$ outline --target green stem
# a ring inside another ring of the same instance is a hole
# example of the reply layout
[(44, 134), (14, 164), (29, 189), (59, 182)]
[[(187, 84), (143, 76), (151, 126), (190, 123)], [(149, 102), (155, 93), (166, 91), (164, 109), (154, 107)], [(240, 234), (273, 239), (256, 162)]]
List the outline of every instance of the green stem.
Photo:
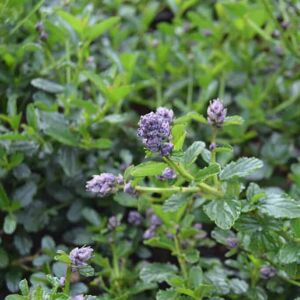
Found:
[(192, 105), (193, 91), (193, 67), (192, 63), (191, 63), (188, 68), (188, 82), (187, 99), (187, 105), (190, 111), (192, 109)]
[(136, 185), (135, 190), (145, 192), (157, 193), (174, 192), (191, 193), (200, 191), (199, 187), (174, 187), (176, 186), (164, 188), (156, 187), (149, 187), (141, 186), (137, 186)]
[(156, 82), (156, 96), (157, 104), (156, 102), (157, 107), (163, 106), (162, 105), (163, 103), (162, 88), (161, 80), (159, 78)]
[[(216, 144), (217, 130), (217, 128), (216, 127), (212, 127), (212, 133), (211, 144)], [(211, 163), (216, 163), (216, 149), (214, 148), (211, 152)], [(213, 178), (214, 185), (217, 186), (218, 184), (218, 179), (217, 175), (214, 175)]]
[(67, 268), (65, 280), (64, 293), (68, 295), (69, 295), (70, 289), (71, 275), (72, 271), (72, 267), (70, 266), (67, 267)]
[[(180, 165), (175, 163), (171, 159), (167, 157), (163, 157), (164, 161), (172, 168), (176, 171), (183, 177), (188, 181), (190, 182), (194, 180), (194, 177), (185, 169)], [(213, 187), (212, 187), (204, 183), (197, 183), (197, 186), (201, 188), (204, 191), (219, 197), (222, 197), (223, 195), (224, 194)]]
[(186, 263), (183, 257), (182, 250), (180, 244), (180, 242), (178, 236), (175, 235), (174, 239), (175, 243), (175, 246), (176, 254), (180, 267), (182, 274), (185, 280), (187, 280), (188, 276)]

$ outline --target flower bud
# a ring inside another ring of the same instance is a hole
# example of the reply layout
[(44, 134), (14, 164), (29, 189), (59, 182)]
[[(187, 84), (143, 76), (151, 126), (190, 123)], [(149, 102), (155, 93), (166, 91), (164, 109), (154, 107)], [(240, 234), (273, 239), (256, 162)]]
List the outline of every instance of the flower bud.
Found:
[(217, 127), (221, 127), (223, 124), (224, 123), (227, 111), (223, 104), (223, 102), (218, 99), (216, 99), (211, 101), (210, 102), (210, 103), (207, 110), (207, 117), (209, 124), (210, 124)]
[(267, 279), (275, 276), (277, 272), (275, 268), (271, 266), (264, 266), (260, 268), (260, 272), (263, 277)]
[(128, 217), (128, 223), (129, 223), (136, 226), (140, 225), (142, 222), (142, 217), (140, 213), (136, 211), (130, 211)]
[(174, 170), (168, 167), (166, 168), (165, 168), (163, 172), (162, 171), (161, 175), (157, 176), (157, 179), (161, 180), (161, 181), (174, 179), (176, 178), (176, 174)]
[(120, 220), (115, 216), (111, 216), (108, 221), (108, 225), (107, 225), (109, 230), (113, 231), (114, 230), (119, 226), (120, 226)]
[(83, 247), (79, 248), (77, 247), (72, 250), (69, 255), (70, 258), (73, 265), (76, 266), (84, 266), (88, 263), (86, 263), (91, 257), (92, 253), (94, 250), (89, 246), (87, 247)]
[(154, 237), (155, 235), (155, 228), (153, 227), (148, 228), (144, 233), (143, 236), (144, 239), (150, 239)]

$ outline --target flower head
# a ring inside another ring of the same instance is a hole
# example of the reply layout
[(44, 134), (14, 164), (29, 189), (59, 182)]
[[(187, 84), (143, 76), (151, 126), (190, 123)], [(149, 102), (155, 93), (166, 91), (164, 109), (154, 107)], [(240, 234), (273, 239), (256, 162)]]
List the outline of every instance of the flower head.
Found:
[(80, 248), (77, 247), (72, 250), (69, 255), (73, 265), (76, 266), (84, 266), (88, 263), (86, 263), (91, 257), (93, 250), (90, 246), (86, 247), (85, 246)]
[(162, 223), (161, 219), (155, 214), (154, 214), (150, 217), (150, 221), (151, 227), (155, 228), (161, 225)]
[(224, 123), (227, 111), (227, 110), (224, 106), (223, 102), (218, 99), (213, 99), (215, 100), (210, 101), (210, 103), (207, 110), (207, 117), (209, 124), (210, 124), (217, 127), (221, 127), (223, 124)]
[(143, 235), (143, 238), (146, 239), (150, 239), (154, 237), (155, 235), (155, 227), (152, 227), (152, 226), (146, 230)]
[(169, 141), (171, 141), (171, 124), (173, 120), (173, 111), (165, 108), (158, 108), (156, 112), (151, 112), (145, 115), (141, 116), (139, 123), (138, 122), (139, 127), (137, 132), (138, 136), (142, 139), (144, 146), (153, 152), (159, 152), (163, 156), (169, 155), (173, 148), (173, 144)]
[(176, 178), (176, 174), (174, 170), (168, 167), (166, 168), (165, 168), (163, 172), (157, 177), (158, 179), (164, 181), (162, 180), (166, 180), (175, 179)]
[(101, 197), (107, 196), (108, 195), (112, 193), (116, 190), (118, 185), (123, 184), (123, 179), (122, 175), (116, 176), (110, 173), (103, 173), (99, 175), (94, 175), (92, 179), (86, 183), (86, 189), (91, 192), (97, 194)]
[(133, 225), (137, 226), (141, 224), (142, 222), (142, 218), (141, 214), (137, 211), (130, 211), (128, 217), (128, 222)]
[(261, 266), (260, 272), (263, 277), (267, 279), (275, 276), (277, 272), (275, 268), (271, 266), (263, 266), (262, 268)]
[(118, 216), (111, 216), (108, 220), (108, 229), (112, 231), (113, 230), (119, 226), (120, 226), (120, 220), (116, 217)]

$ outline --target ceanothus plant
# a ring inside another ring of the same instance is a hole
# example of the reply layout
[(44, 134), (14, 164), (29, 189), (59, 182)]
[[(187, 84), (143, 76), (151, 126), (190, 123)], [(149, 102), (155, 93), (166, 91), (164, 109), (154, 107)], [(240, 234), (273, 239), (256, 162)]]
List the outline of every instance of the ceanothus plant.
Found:
[[(267, 299), (269, 293), (277, 298), (285, 285), (300, 286), (298, 265), (299, 257), (298, 244), (300, 240), (300, 202), (277, 188), (263, 188), (252, 182), (248, 184), (245, 179), (255, 178), (254, 174), (263, 168), (263, 161), (252, 157), (242, 157), (234, 161), (228, 162), (228, 158), (233, 151), (231, 145), (223, 144), (218, 135), (224, 126), (235, 126), (242, 123), (240, 116), (227, 116), (227, 111), (221, 100), (211, 100), (207, 110), (207, 119), (195, 112), (175, 119), (173, 111), (166, 108), (160, 108), (141, 117), (137, 134), (145, 148), (147, 158), (141, 164), (128, 167), (122, 176), (106, 173), (94, 176), (86, 185), (87, 191), (101, 198), (115, 194), (119, 203), (125, 203), (122, 199), (132, 202), (136, 208), (128, 213), (128, 225), (125, 226), (122, 215), (111, 216), (106, 223), (106, 228), (96, 240), (110, 245), (112, 251), (106, 258), (88, 246), (73, 249), (69, 255), (61, 251), (56, 258), (67, 265), (66, 277), (53, 279), (60, 296), (67, 297), (70, 292), (71, 273), (77, 272), (86, 276), (96, 276), (92, 283), (100, 285), (103, 294), (95, 299), (150, 299), (137, 295), (147, 290), (154, 290), (157, 300), (218, 299)], [(130, 252), (120, 248), (128, 248), (126, 231), (130, 227), (134, 227), (139, 237), (138, 242), (150, 247), (163, 249), (176, 258), (177, 263), (171, 258), (167, 263), (157, 262), (143, 262), (134, 268), (127, 259)], [(194, 141), (188, 148), (184, 148), (187, 127), (191, 121), (197, 121), (210, 126), (211, 136), (208, 147), (201, 141)], [(207, 253), (219, 248), (224, 259), (219, 259)], [(167, 283), (167, 288), (158, 289), (158, 283)], [(89, 264), (90, 260), (101, 271), (95, 271)], [(83, 295), (79, 295), (80, 299), (85, 299)]]

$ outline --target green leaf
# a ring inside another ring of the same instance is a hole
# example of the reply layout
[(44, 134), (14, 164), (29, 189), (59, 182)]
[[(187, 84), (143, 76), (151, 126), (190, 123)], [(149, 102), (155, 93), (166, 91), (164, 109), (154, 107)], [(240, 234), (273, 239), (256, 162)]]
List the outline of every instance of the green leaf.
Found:
[(100, 217), (97, 211), (91, 208), (87, 207), (85, 207), (82, 212), (83, 217), (91, 224), (96, 226), (100, 226), (101, 223), (100, 218)]
[(300, 238), (300, 218), (296, 218), (298, 219), (293, 219), (291, 222), (291, 228), (295, 237), (298, 238)]
[(129, 207), (137, 207), (138, 203), (138, 199), (136, 197), (132, 196), (127, 193), (126, 193), (121, 192), (114, 195), (114, 200), (122, 206)]
[(29, 298), (25, 296), (14, 294), (12, 295), (6, 296), (5, 300), (29, 300)]
[(165, 281), (171, 277), (171, 276), (175, 275), (177, 271), (177, 267), (175, 265), (158, 263), (151, 263), (153, 264), (148, 264), (142, 267), (141, 271), (140, 272), (140, 277), (144, 282), (148, 283), (157, 282), (159, 283)]
[(207, 204), (203, 207), (204, 211), (208, 216), (211, 220), (215, 222), (217, 226), (223, 229), (228, 229), (232, 227), (234, 223), (238, 218), (240, 214), (241, 208), (241, 203), (237, 200), (224, 200), (218, 199), (220, 200), (212, 200)]
[(182, 150), (183, 145), (185, 140), (186, 134), (186, 124), (177, 124), (172, 127), (172, 141), (174, 145), (174, 151), (178, 151)]
[(175, 290), (171, 289), (167, 289), (169, 290), (159, 290), (156, 296), (156, 300), (178, 300), (177, 294)]
[(174, 194), (164, 202), (163, 206), (163, 210), (166, 211), (174, 212), (181, 208), (181, 207), (187, 203), (189, 199), (189, 195), (181, 193), (176, 193), (178, 194)]
[(174, 243), (169, 239), (165, 237), (155, 237), (144, 241), (144, 244), (147, 245), (154, 247), (165, 249), (172, 251), (174, 247)]
[(220, 176), (219, 176), (221, 180), (228, 180), (236, 176), (239, 177), (245, 177), (249, 175), (258, 169), (263, 167), (263, 165), (262, 161), (256, 158), (248, 158), (244, 157), (235, 162), (232, 162), (225, 166), (225, 168), (221, 171)]
[(28, 283), (26, 279), (24, 279), (20, 281), (19, 286), (21, 292), (23, 296), (28, 296), (29, 294), (29, 288)]
[(221, 170), (220, 165), (216, 163), (212, 163), (212, 164), (198, 171), (195, 176), (195, 180), (196, 182), (200, 182), (203, 181), (212, 176), (215, 175), (219, 174), (220, 170)]
[(13, 195), (13, 199), (17, 200), (21, 205), (23, 207), (25, 207), (29, 205), (32, 201), (37, 191), (37, 186), (35, 182), (31, 181), (29, 181), (20, 187), (16, 189)]
[(2, 248), (0, 248), (0, 269), (6, 268), (8, 266), (9, 262), (9, 258), (7, 252)]
[(59, 250), (58, 249), (57, 254), (54, 258), (56, 260), (67, 264), (68, 265), (72, 264), (71, 263), (71, 260), (68, 254), (61, 250)]
[(288, 195), (286, 194), (277, 194), (269, 193), (260, 200), (258, 204), (258, 208), (262, 213), (266, 214), (275, 218), (287, 218), (289, 219), (300, 218), (300, 203), (295, 201), (295, 200)]
[(119, 22), (120, 18), (121, 17), (111, 17), (107, 19), (96, 24), (89, 28), (88, 29), (85, 33), (86, 36), (89, 41), (91, 41), (97, 38), (114, 26)]
[(197, 158), (201, 153), (205, 147), (205, 143), (200, 141), (196, 141), (184, 152), (183, 161), (184, 166), (187, 168), (191, 166), (196, 160)]
[(53, 93), (61, 93), (64, 91), (64, 87), (56, 83), (55, 82), (40, 78), (36, 78), (32, 80), (31, 79), (31, 84), (35, 87), (46, 92)]
[(77, 31), (81, 35), (85, 27), (82, 21), (71, 14), (65, 11), (61, 10), (56, 12), (58, 16), (59, 16), (69, 23), (75, 31)]
[(193, 264), (199, 261), (200, 254), (198, 250), (196, 249), (187, 249), (189, 250), (184, 251), (183, 255), (184, 255), (185, 260), (189, 263)]
[(17, 224), (17, 220), (14, 214), (9, 214), (5, 217), (4, 222), (3, 229), (5, 233), (10, 235), (11, 234), (15, 231)]
[(153, 176), (160, 175), (162, 172), (167, 166), (167, 164), (160, 162), (149, 161), (136, 166), (130, 170), (130, 175), (132, 175), (134, 177), (140, 177)]
[(193, 120), (197, 121), (201, 123), (207, 123), (207, 122), (206, 118), (202, 115), (195, 112), (190, 112), (185, 115), (181, 117), (175, 119), (175, 124), (180, 124), (189, 122)]
[(296, 243), (290, 243), (285, 245), (280, 249), (278, 257), (280, 262), (284, 264), (294, 263), (298, 261), (299, 256), (300, 252), (299, 247)]
[(190, 284), (191, 288), (196, 289), (202, 284), (203, 280), (203, 272), (201, 267), (199, 266), (194, 266), (190, 269), (189, 274), (189, 286)]
[(79, 273), (84, 276), (87, 277), (95, 276), (94, 275), (95, 273), (94, 268), (88, 265), (84, 266), (83, 266), (79, 268)]
[(0, 208), (2, 209), (9, 206), (10, 205), (10, 201), (2, 184), (0, 182)]
[(244, 121), (242, 117), (235, 115), (237, 116), (230, 116), (226, 117), (224, 122), (223, 126), (236, 125), (242, 125)]

